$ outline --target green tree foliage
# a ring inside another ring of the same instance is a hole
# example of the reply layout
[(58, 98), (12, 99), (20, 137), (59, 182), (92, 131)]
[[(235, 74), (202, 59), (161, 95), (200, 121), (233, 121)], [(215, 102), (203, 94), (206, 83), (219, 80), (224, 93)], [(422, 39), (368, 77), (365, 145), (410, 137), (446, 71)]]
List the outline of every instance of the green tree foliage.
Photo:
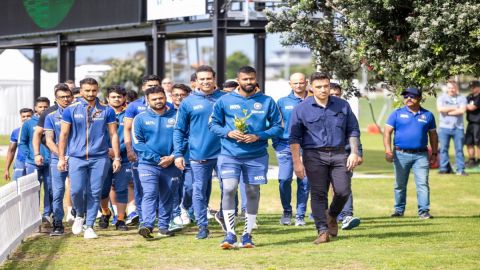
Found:
[(132, 82), (136, 86), (141, 86), (141, 80), (145, 73), (146, 62), (144, 53), (137, 52), (130, 58), (123, 60), (116, 59), (112, 59), (108, 61), (113, 68), (100, 78), (100, 83), (102, 86), (119, 85), (124, 85), (127, 89), (130, 84), (126, 82)]
[(42, 54), (44, 55), (41, 55), (41, 68), (46, 71), (49, 72), (57, 72), (57, 59), (59, 59), (55, 56), (51, 56), (47, 55)]
[(340, 79), (350, 81), (355, 73), (349, 72), (362, 65), (367, 68), (373, 80), (386, 82), (390, 90), (399, 93), (405, 86), (416, 85), (431, 94), (435, 93), (434, 84), (454, 75), (467, 74), (479, 77), (480, 73), (480, 27), (479, 18), (480, 5), (479, 1), (453, 0), (421, 1), (405, 0), (289, 0), (284, 2), (285, 6), (275, 11), (270, 11), (267, 15), (270, 22), (267, 27), (268, 32), (280, 32), (283, 36), (282, 43), (286, 45), (296, 44), (306, 46), (313, 51), (320, 67), (334, 73)]
[(227, 68), (226, 74), (228, 79), (232, 79), (236, 78), (236, 73), (238, 69), (244, 66), (250, 65), (250, 60), (247, 55), (240, 51), (236, 51), (227, 57), (226, 69)]

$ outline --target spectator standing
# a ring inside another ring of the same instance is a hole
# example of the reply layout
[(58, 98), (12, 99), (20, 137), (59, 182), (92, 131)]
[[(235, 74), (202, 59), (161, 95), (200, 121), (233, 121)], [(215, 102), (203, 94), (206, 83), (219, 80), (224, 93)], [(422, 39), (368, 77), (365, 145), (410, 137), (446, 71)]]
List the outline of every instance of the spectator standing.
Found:
[(474, 167), (480, 165), (480, 81), (476, 80), (471, 82), (469, 86), (471, 93), (467, 97), (467, 119), (468, 123), (466, 131), (465, 140), (469, 157), (466, 167)]

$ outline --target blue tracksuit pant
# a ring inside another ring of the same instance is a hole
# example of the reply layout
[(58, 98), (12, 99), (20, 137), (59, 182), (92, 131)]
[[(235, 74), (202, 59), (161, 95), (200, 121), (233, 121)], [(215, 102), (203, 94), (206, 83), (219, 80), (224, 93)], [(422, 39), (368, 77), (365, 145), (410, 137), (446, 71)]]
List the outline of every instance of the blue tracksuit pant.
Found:
[(57, 221), (62, 221), (64, 217), (64, 208), (63, 201), (65, 193), (65, 182), (68, 175), (68, 171), (61, 172), (57, 169), (58, 159), (51, 159), (50, 170), (52, 182), (52, 189), (53, 199), (52, 203), (54, 220)]
[(208, 226), (207, 209), (209, 201), (211, 190), (212, 174), (217, 165), (217, 159), (209, 159), (211, 160), (199, 161), (191, 161), (190, 165), (192, 169), (193, 175), (193, 192), (192, 196), (194, 212), (197, 224), (197, 226)]
[(172, 181), (178, 181), (181, 176), (181, 171), (176, 168), (173, 164), (166, 168), (163, 168), (155, 165), (143, 164), (139, 164), (138, 169), (141, 185), (143, 191), (142, 204), (143, 226), (150, 228), (153, 228), (158, 207), (158, 229), (168, 229), (173, 206), (173, 202)]
[(105, 157), (98, 157), (92, 158), (91, 156), (88, 160), (72, 157), (71, 156), (68, 160), (69, 175), (71, 180), (71, 195), (73, 204), (76, 211), (81, 214), (86, 212), (86, 226), (93, 226), (96, 218), (100, 203), (100, 200), (103, 182), (106, 177), (108, 172), (111, 168), (111, 164), (109, 159), (106, 155)]

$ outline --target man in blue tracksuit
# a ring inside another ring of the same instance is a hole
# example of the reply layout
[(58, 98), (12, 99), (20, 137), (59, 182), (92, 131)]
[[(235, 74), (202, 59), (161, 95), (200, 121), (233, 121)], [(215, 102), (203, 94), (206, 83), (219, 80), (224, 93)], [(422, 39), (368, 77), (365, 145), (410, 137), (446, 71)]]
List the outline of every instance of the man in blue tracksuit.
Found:
[(267, 184), (268, 158), (267, 148), (269, 139), (280, 136), (283, 131), (281, 115), (276, 104), (272, 98), (256, 90), (256, 70), (250, 66), (240, 68), (237, 74), (237, 80), (240, 86), (238, 90), (222, 97), (215, 103), (209, 127), (211, 131), (221, 137), (221, 153), (218, 159), (220, 176), (223, 183), (223, 211), (227, 229), (227, 233), (221, 245), (222, 249), (229, 249), (235, 247), (237, 240), (234, 228), (235, 218), (235, 198), (239, 181), (244, 181), (247, 198), (246, 213), (246, 223), (240, 246), (248, 248), (254, 247), (251, 234), (257, 216), (260, 194), (260, 184)]
[[(44, 191), (44, 207), (42, 221), (45, 226), (50, 226), (50, 216), (52, 213), (52, 197), (51, 180), (49, 164), (50, 160), (50, 151), (43, 145), (41, 146), (40, 151), (36, 153), (34, 152), (32, 143), (34, 131), (39, 118), (39, 115), (49, 107), (50, 101), (45, 97), (38, 97), (35, 102), (35, 110), (36, 114), (29, 120), (23, 124), (20, 132), (19, 149), (26, 158), (25, 162), (27, 174), (32, 174), (36, 169), (38, 176), (39, 183), (43, 183)], [(44, 161), (42, 165), (38, 166), (35, 163), (35, 156), (41, 155)]]
[[(184, 157), (187, 150), (187, 145), (190, 152), (190, 164), (193, 174), (193, 204), (195, 216), (199, 230), (196, 236), (197, 239), (205, 239), (209, 236), (207, 213), (207, 208), (211, 187), (212, 173), (217, 164), (217, 158), (220, 152), (220, 138), (218, 137), (207, 128), (209, 119), (212, 112), (213, 104), (225, 93), (215, 88), (215, 72), (210, 66), (201, 66), (196, 70), (197, 86), (198, 88), (188, 97), (183, 101), (179, 108), (177, 122), (174, 134), (175, 160), (175, 164), (180, 170), (184, 170), (186, 162)], [(188, 144), (184, 143), (188, 137)]]
[(174, 235), (168, 228), (173, 206), (172, 181), (178, 181), (181, 176), (181, 171), (176, 168), (174, 164), (173, 149), (173, 131), (176, 121), (176, 110), (168, 108), (165, 92), (161, 86), (148, 88), (145, 92), (149, 107), (146, 111), (137, 115), (134, 119), (132, 127), (133, 146), (139, 158), (138, 170), (143, 192), (142, 205), (142, 216), (143, 222), (140, 226), (138, 233), (145, 238), (153, 238), (152, 233), (158, 206), (158, 235), (162, 237)]
[[(21, 126), (12, 131), (10, 137), (10, 141), (8, 149), (5, 163), (4, 178), (7, 182), (10, 180), (10, 167), (13, 163), (14, 172), (12, 177), (15, 181), (19, 178), (26, 175), (25, 164), (25, 158), (19, 150), (17, 153), (17, 149)], [(20, 119), (22, 124), (33, 116), (33, 110), (29, 108), (23, 108), (19, 110), (20, 114)], [(15, 156), (16, 151), (17, 155)]]
[(62, 221), (64, 216), (64, 207), (63, 203), (65, 191), (65, 182), (68, 175), (68, 171), (59, 171), (57, 167), (58, 161), (58, 144), (61, 126), (61, 121), (64, 109), (70, 105), (73, 100), (73, 94), (67, 84), (61, 83), (55, 86), (55, 97), (57, 105), (57, 109), (46, 116), (44, 126), (46, 144), (51, 152), (51, 156), (50, 171), (52, 180), (53, 210), (53, 229), (50, 235), (53, 236), (60, 236), (64, 234), (64, 229)]
[[(107, 88), (107, 97), (108, 105), (115, 111), (116, 117), (116, 121), (118, 125), (117, 132), (119, 139), (122, 165), (119, 171), (115, 173), (110, 169), (105, 180), (102, 188), (101, 201), (101, 207), (102, 215), (98, 224), (100, 228), (105, 229), (109, 227), (109, 220), (112, 214), (108, 206), (110, 199), (110, 192), (113, 186), (114, 190), (117, 214), (117, 220), (115, 224), (115, 229), (127, 232), (128, 228), (125, 222), (125, 213), (128, 200), (128, 184), (132, 177), (132, 175), (123, 138), (124, 136), (124, 124), (123, 120), (125, 115), (125, 109), (124, 105), (126, 100), (126, 90), (120, 86), (111, 86)], [(114, 154), (112, 148), (109, 148), (109, 152), (110, 162), (113, 162)]]
[[(117, 125), (114, 110), (108, 106), (101, 104), (97, 98), (98, 84), (94, 78), (87, 78), (80, 81), (81, 93), (83, 97), (65, 109), (62, 116), (61, 131), (58, 146), (59, 150), (57, 167), (59, 171), (66, 171), (68, 167), (69, 174), (71, 181), (71, 195), (74, 207), (77, 213), (72, 229), (73, 234), (81, 234), (84, 221), (86, 226), (84, 233), (84, 239), (99, 238), (93, 228), (100, 202), (102, 184), (111, 166), (114, 173), (121, 169), (121, 161), (117, 131)], [(114, 162), (110, 165), (108, 154), (109, 145), (107, 136), (109, 136), (114, 154)], [(68, 155), (68, 166), (66, 157)], [(86, 210), (85, 208), (85, 198), (86, 198)]]
[[(126, 222), (127, 225), (134, 225), (139, 222), (141, 224), (143, 219), (141, 206), (142, 204), (142, 198), (143, 194), (141, 184), (139, 179), (137, 167), (138, 167), (137, 156), (132, 146), (132, 140), (131, 136), (132, 130), (132, 124), (134, 117), (148, 108), (148, 102), (144, 96), (130, 103), (125, 111), (124, 122), (124, 141), (126, 148), (128, 159), (131, 163), (131, 167), (134, 186), (134, 195), (136, 207), (136, 211), (128, 215)], [(149, 88), (157, 86), (160, 86), (161, 78), (156, 75), (147, 75), (142, 78), (142, 84), (141, 91), (144, 91)], [(171, 104), (168, 106), (172, 107)]]
[[(292, 216), (291, 196), (292, 188), (291, 189), (293, 170), (293, 166), (292, 157), (288, 141), (289, 139), (289, 126), (291, 114), (294, 108), (305, 99), (308, 95), (306, 88), (306, 79), (304, 74), (300, 73), (295, 73), (290, 76), (290, 84), (292, 91), (288, 96), (280, 98), (277, 103), (283, 118), (284, 124), (284, 133), (279, 137), (273, 139), (273, 147), (275, 150), (279, 166), (279, 187), (280, 197), (283, 209), (283, 214), (280, 220), (280, 224), (285, 225), (290, 225)], [(305, 220), (304, 220), (309, 193), (308, 179), (306, 177), (302, 179), (297, 178), (297, 204), (295, 222), (295, 226), (305, 226)]]

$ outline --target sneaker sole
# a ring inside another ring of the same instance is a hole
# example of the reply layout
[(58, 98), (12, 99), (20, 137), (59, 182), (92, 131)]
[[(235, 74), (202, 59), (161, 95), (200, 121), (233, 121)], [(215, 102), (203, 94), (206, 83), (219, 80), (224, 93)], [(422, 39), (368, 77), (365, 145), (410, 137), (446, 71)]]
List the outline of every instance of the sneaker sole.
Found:
[(50, 233), (50, 236), (54, 237), (59, 236), (63, 236), (64, 233)]
[(350, 230), (354, 228), (359, 226), (361, 222), (360, 219), (353, 219), (352, 221), (347, 224), (347, 226), (342, 226), (342, 230)]
[(230, 249), (234, 249), (235, 247), (236, 246), (227, 242), (223, 242), (220, 246), (222, 249), (226, 250)]
[(142, 237), (146, 239), (150, 239), (154, 238), (149, 229), (147, 228), (140, 228), (138, 232)]
[(253, 248), (256, 246), (250, 243), (247, 244), (243, 245), (243, 244), (239, 247), (243, 248)]

